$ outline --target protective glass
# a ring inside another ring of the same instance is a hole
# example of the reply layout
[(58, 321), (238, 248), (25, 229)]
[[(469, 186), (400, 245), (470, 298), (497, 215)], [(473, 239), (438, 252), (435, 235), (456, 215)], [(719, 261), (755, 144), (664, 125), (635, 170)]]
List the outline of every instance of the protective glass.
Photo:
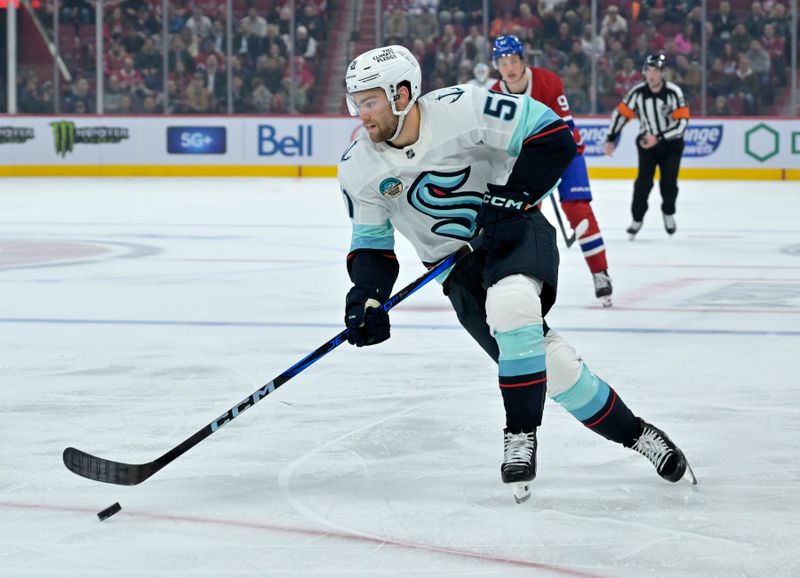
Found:
[(349, 112), (351, 116), (359, 116), (363, 113), (370, 114), (381, 112), (385, 109), (390, 108), (390, 104), (384, 92), (382, 91), (368, 92), (359, 92), (352, 94), (346, 94), (346, 100)]

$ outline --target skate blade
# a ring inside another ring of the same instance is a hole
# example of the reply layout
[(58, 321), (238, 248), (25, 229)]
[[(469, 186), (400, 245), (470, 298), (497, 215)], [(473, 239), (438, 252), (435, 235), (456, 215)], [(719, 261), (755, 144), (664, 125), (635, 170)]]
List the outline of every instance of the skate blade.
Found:
[(687, 481), (694, 486), (698, 485), (697, 479), (693, 472), (692, 468), (690, 466), (687, 461), (686, 470), (682, 479)]
[(598, 299), (603, 307), (606, 308), (611, 307), (613, 304), (612, 300), (610, 296), (603, 296), (598, 298)]
[(512, 493), (517, 504), (523, 503), (529, 499), (531, 495), (529, 484), (529, 482), (516, 482), (511, 484), (512, 486)]
[(629, 232), (629, 241), (634, 241), (636, 234), (630, 234)]

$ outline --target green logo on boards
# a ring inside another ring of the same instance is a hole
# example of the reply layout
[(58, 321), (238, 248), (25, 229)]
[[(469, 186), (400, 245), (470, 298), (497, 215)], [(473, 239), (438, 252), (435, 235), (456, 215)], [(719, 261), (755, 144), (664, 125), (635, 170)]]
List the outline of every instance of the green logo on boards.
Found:
[(0, 144), (7, 144), (11, 143), (18, 144), (25, 143), (26, 141), (34, 138), (34, 129), (26, 127), (0, 126)]
[(778, 154), (780, 150), (779, 133), (775, 130), (764, 123), (760, 123), (745, 133), (745, 153), (761, 162), (764, 162), (769, 159)]
[(68, 121), (55, 121), (50, 123), (53, 131), (54, 142), (56, 154), (63, 158), (67, 153), (71, 153), (74, 149), (76, 128), (74, 122)]
[(76, 127), (75, 122), (62, 120), (49, 123), (53, 131), (54, 143), (56, 154), (63, 158), (74, 150), (75, 144), (115, 144), (130, 138), (129, 129), (122, 127), (107, 127), (103, 126), (89, 127)]

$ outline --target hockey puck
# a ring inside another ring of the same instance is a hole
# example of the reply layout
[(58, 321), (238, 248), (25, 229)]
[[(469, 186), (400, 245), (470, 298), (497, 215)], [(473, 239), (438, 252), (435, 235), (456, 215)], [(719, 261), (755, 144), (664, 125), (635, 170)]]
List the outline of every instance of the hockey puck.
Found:
[(103, 521), (115, 514), (119, 512), (122, 509), (118, 501), (107, 508), (97, 513), (97, 517), (98, 517), (100, 521)]

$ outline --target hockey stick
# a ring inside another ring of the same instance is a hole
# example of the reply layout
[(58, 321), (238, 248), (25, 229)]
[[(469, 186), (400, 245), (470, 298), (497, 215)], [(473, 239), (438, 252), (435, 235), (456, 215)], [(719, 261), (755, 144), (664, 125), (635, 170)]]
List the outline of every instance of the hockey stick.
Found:
[(579, 238), (588, 230), (589, 225), (589, 221), (586, 219), (581, 220), (571, 235), (567, 236), (566, 228), (562, 216), (552, 193), (549, 197), (553, 205), (553, 207), (557, 220), (559, 226), (565, 241), (567, 248), (571, 247), (575, 242)]
[[(264, 398), (285, 383), (346, 341), (349, 329), (345, 329), (275, 378), (175, 447), (153, 461), (140, 464), (131, 464), (104, 459), (71, 447), (66, 448), (63, 453), (63, 460), (66, 467), (77, 475), (97, 481), (120, 485), (136, 485), (141, 483)], [(460, 259), (478, 248), (482, 242), (482, 236), (478, 236), (431, 268), (423, 275), (396, 293), (381, 305), (387, 312), (453, 265)]]

